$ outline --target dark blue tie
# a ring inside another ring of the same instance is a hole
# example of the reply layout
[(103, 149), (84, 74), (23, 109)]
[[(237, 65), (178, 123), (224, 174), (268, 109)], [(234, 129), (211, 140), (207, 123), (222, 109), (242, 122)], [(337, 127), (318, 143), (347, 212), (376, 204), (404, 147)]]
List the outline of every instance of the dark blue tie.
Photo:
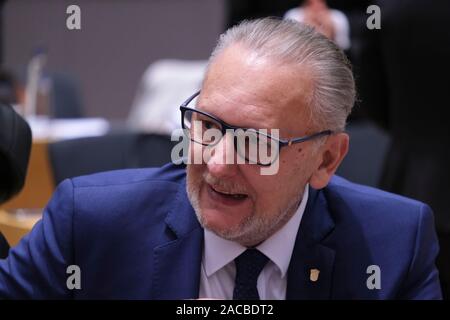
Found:
[(260, 298), (257, 289), (257, 280), (260, 273), (268, 261), (270, 259), (256, 249), (248, 249), (235, 259), (236, 271), (235, 285), (233, 293), (233, 300), (259, 300)]

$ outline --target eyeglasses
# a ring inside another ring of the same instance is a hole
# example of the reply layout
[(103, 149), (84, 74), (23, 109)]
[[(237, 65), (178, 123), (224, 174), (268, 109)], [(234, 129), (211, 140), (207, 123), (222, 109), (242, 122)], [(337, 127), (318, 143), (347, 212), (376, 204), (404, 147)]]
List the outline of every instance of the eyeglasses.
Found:
[[(210, 114), (202, 111), (190, 108), (187, 106), (200, 94), (200, 90), (190, 97), (180, 106), (182, 127), (190, 140), (201, 145), (211, 147), (215, 146), (227, 132), (232, 132), (233, 136), (234, 150), (249, 163), (264, 166), (270, 166), (278, 158), (280, 149), (297, 143), (301, 143), (307, 141), (320, 137), (329, 135), (334, 132), (330, 130), (326, 130), (303, 137), (288, 139), (281, 139), (265, 133), (268, 130), (262, 129), (258, 130), (250, 128), (243, 128), (230, 125)], [(266, 153), (270, 150), (270, 154)]]

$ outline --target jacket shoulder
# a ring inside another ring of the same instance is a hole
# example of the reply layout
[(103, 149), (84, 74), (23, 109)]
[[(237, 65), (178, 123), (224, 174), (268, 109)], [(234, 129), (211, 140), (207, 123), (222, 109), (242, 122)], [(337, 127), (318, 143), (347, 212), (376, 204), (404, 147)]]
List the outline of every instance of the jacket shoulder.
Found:
[(108, 221), (112, 218), (120, 218), (128, 221), (144, 214), (151, 222), (162, 221), (180, 192), (185, 189), (185, 167), (168, 164), (160, 168), (132, 169), (112, 171), (79, 177), (71, 179), (72, 188), (62, 188), (67, 192), (72, 193), (73, 209), (77, 217), (83, 219), (87, 218), (91, 221)]
[(107, 187), (125, 185), (130, 185), (149, 182), (171, 183), (178, 184), (184, 180), (185, 174), (185, 166), (179, 166), (169, 163), (162, 167), (118, 170), (104, 172), (78, 177), (71, 179), (74, 188)]
[(352, 230), (358, 230), (362, 231), (361, 235), (367, 236), (367, 239), (377, 239), (375, 243), (384, 243), (390, 246), (395, 243), (399, 244), (404, 240), (406, 245), (410, 245), (414, 243), (418, 232), (423, 225), (423, 221), (428, 221), (431, 227), (433, 223), (433, 216), (432, 211), (429, 206), (422, 202), (374, 188), (361, 185), (348, 181), (340, 177), (336, 176), (323, 191), (326, 198), (329, 210), (335, 221), (340, 223), (340, 226), (348, 232)]
[[(434, 263), (438, 250), (438, 245), (435, 231), (433, 214), (429, 206), (424, 203), (402, 196), (350, 182), (336, 175), (323, 191), (329, 211), (335, 221), (336, 229), (328, 240), (329, 244), (342, 255), (351, 253), (349, 262), (338, 262), (336, 267), (344, 274), (343, 279), (348, 279), (356, 274), (365, 274), (368, 265), (377, 265), (383, 273), (383, 289), (378, 297), (404, 299), (431, 299), (440, 298), (440, 293), (437, 272)], [(367, 290), (364, 286), (365, 281), (360, 280), (359, 284), (364, 283), (358, 290)], [(347, 283), (339, 283), (336, 287), (345, 287)]]
[(325, 190), (327, 196), (334, 198), (333, 200), (339, 199), (344, 202), (356, 206), (361, 206), (371, 208), (374, 210), (379, 209), (384, 209), (388, 211), (395, 209), (398, 210), (397, 214), (401, 214), (403, 212), (408, 212), (419, 209), (427, 205), (424, 203), (410, 198), (385, 191), (375, 188), (351, 182), (339, 176), (334, 176)]

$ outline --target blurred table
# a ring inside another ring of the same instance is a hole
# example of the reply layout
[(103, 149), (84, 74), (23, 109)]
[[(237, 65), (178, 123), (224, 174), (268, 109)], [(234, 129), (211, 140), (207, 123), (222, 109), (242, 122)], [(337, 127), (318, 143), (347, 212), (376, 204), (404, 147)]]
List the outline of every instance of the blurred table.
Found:
[(65, 119), (49, 119), (48, 117), (40, 116), (30, 118), (26, 118), (31, 128), (33, 136), (33, 140), (37, 140), (58, 141), (62, 140), (86, 137), (99, 136), (106, 134), (110, 131), (111, 127), (110, 123), (106, 119), (100, 118), (87, 118)]
[(11, 246), (17, 244), (21, 237), (30, 231), (32, 227), (40, 218), (42, 210), (47, 204), (55, 188), (52, 169), (49, 157), (48, 148), (49, 142), (82, 137), (104, 135), (111, 129), (109, 122), (104, 119), (98, 118), (88, 118), (64, 120), (50, 120), (44, 117), (37, 117), (32, 119), (28, 119), (33, 135), (33, 139), (32, 146), (25, 184), (21, 192), (10, 200), (0, 206), (0, 230), (5, 236)]
[(41, 217), (41, 212), (36, 210), (30, 211), (19, 210), (12, 212), (8, 212), (0, 209), (0, 231), (5, 237), (10, 245), (13, 246), (17, 244), (23, 236), (27, 234)]
[(11, 210), (23, 208), (40, 209), (44, 208), (51, 196), (55, 186), (54, 187), (53, 177), (48, 154), (48, 142), (44, 140), (33, 141), (32, 146), (27, 174), (24, 187), (20, 193), (7, 202), (1, 205), (0, 209)]
[(104, 119), (100, 118), (62, 119), (50, 120), (45, 117), (37, 117), (27, 120), (32, 130), (33, 136), (33, 140), (27, 175), (24, 187), (20, 193), (4, 204), (0, 205), (0, 209), (13, 210), (22, 208), (41, 209), (47, 204), (55, 188), (53, 174), (48, 152), (48, 144), (52, 142), (57, 141), (82, 137), (103, 135), (107, 133), (110, 128), (109, 122)]

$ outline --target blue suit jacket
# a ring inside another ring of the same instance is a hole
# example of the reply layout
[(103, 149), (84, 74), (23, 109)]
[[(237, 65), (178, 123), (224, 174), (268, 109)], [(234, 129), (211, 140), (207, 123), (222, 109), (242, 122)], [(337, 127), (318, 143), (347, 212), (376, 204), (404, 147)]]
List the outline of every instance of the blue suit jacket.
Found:
[[(67, 298), (182, 299), (198, 297), (203, 240), (203, 231), (196, 218), (185, 191), (185, 168), (170, 164), (158, 169), (140, 169), (109, 172), (67, 180), (60, 185), (45, 211), (42, 219), (24, 239), (11, 251), (7, 260), (0, 260), (0, 298)], [(287, 299), (428, 299), (441, 297), (437, 271), (434, 262), (438, 249), (432, 214), (428, 206), (416, 201), (352, 183), (335, 176), (328, 186), (320, 191), (312, 188), (298, 234), (288, 273)], [(71, 274), (66, 273), (68, 265), (79, 265), (81, 272), (81, 290), (69, 290), (65, 282)], [(376, 265), (380, 267), (381, 289), (368, 289), (367, 280), (371, 275), (366, 272), (369, 265)], [(310, 269), (320, 269), (319, 279), (314, 282), (310, 280)]]

